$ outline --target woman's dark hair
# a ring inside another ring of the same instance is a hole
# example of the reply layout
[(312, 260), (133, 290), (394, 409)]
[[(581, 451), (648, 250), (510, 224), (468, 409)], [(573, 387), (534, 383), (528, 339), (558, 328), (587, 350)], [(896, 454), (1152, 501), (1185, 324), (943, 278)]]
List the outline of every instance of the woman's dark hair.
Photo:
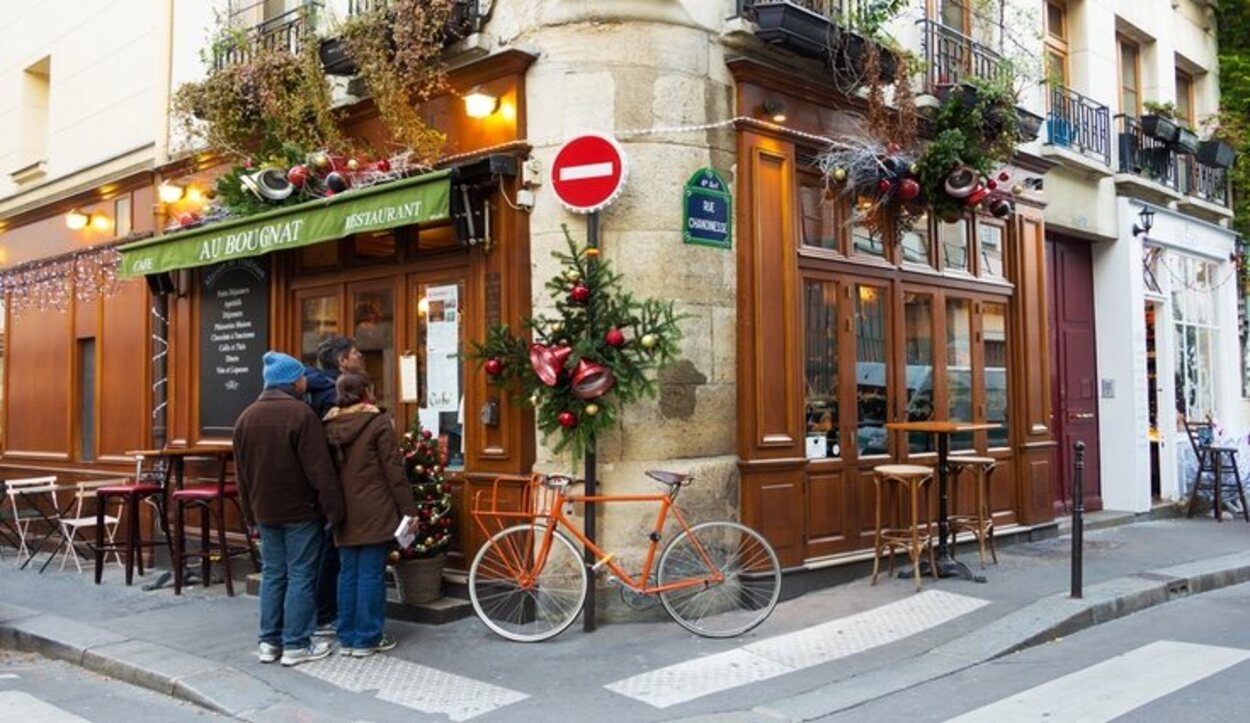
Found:
[(336, 388), (337, 396), (335, 404), (339, 407), (348, 407), (358, 404), (372, 401), (372, 384), (368, 376), (358, 373), (348, 372), (340, 375), (336, 382)]
[(348, 337), (340, 336), (333, 336), (322, 340), (318, 345), (317, 352), (318, 366), (325, 370), (338, 370), (340, 359), (349, 354), (354, 345), (354, 340)]

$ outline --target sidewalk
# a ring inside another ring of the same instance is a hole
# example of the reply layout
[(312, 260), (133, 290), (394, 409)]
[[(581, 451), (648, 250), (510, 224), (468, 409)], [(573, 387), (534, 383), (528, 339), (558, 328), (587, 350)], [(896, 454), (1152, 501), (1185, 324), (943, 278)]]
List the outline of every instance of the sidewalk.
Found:
[[(577, 625), (554, 640), (534, 645), (514, 644), (492, 636), (474, 617), (439, 627), (390, 623), (401, 645), (393, 654), (361, 660), (336, 658), (288, 670), (255, 660), (256, 599), (247, 597), (225, 598), (223, 587), (192, 588), (176, 599), (168, 589), (149, 592), (123, 586), (114, 567), (98, 588), (87, 574), (19, 571), (0, 563), (0, 645), (43, 653), (240, 718), (259, 721), (412, 720), (580, 720), (593, 711), (595, 720), (809, 720), (849, 708), (933, 678), (1184, 595), (1250, 580), (1250, 524), (1203, 519), (1150, 521), (1086, 532), (1085, 599), (1067, 599), (1069, 538), (1006, 546), (986, 572), (988, 584), (925, 579), (925, 592), (915, 595), (910, 580), (882, 580), (875, 588), (865, 579), (810, 593), (781, 604), (765, 626), (738, 640), (708, 640), (694, 637), (652, 612), (642, 612), (643, 622), (607, 624), (588, 636)], [(764, 652), (779, 647), (809, 647), (790, 656)], [(976, 552), (964, 552), (960, 559), (975, 565)]]

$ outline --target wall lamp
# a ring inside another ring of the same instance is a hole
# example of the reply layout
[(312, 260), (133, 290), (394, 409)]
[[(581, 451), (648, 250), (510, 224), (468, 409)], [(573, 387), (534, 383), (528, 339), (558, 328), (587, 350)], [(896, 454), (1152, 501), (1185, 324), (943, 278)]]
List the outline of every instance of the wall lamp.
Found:
[(78, 231), (86, 228), (90, 221), (90, 217), (85, 213), (76, 209), (67, 213), (65, 219), (67, 228), (74, 231)]
[(475, 87), (463, 96), (466, 114), (471, 118), (480, 119), (488, 117), (498, 109), (499, 99), (495, 96), (483, 91), (480, 85)]
[(182, 199), (184, 194), (184, 188), (175, 184), (163, 183), (158, 186), (158, 197), (161, 203), (166, 204), (171, 204), (176, 203)]
[(95, 231), (106, 232), (112, 229), (113, 225), (113, 221), (106, 215), (102, 213), (92, 213), (90, 216), (90, 225)]
[(787, 120), (786, 105), (783, 100), (776, 98), (768, 98), (763, 102), (762, 107), (763, 114), (774, 123), (783, 123)]
[(1145, 205), (1138, 214), (1138, 221), (1134, 223), (1132, 230), (1133, 236), (1148, 235), (1152, 228), (1155, 212)]

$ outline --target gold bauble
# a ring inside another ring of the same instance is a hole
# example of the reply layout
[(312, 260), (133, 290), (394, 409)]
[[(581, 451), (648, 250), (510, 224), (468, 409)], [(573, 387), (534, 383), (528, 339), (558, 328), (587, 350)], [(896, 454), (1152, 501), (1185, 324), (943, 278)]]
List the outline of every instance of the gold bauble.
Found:
[(847, 171), (843, 168), (839, 167), (834, 169), (833, 173), (833, 177), (836, 182), (841, 183), (846, 181), (847, 177)]
[(641, 346), (645, 349), (652, 349), (658, 344), (659, 340), (657, 336), (653, 334), (646, 334), (640, 339)]
[(584, 409), (584, 414), (589, 417), (594, 417), (599, 413), (600, 409), (598, 405), (592, 403), (586, 405)]
[(1016, 196), (1019, 196), (1023, 194), (1025, 190), (1023, 186), (1019, 184), (1014, 184), (1011, 189), (1011, 193)]

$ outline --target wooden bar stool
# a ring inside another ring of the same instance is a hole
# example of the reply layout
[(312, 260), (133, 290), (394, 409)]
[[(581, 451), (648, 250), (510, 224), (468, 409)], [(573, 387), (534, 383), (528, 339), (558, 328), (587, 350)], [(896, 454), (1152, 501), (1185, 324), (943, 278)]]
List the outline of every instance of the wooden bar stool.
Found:
[[(938, 570), (934, 553), (935, 536), (932, 521), (927, 519), (929, 486), (934, 474), (933, 468), (915, 465), (892, 464), (874, 467), (875, 505), (876, 529), (875, 533), (873, 574), (871, 584), (876, 584), (881, 554), (884, 550), (889, 556), (888, 574), (893, 575), (895, 547), (905, 551), (912, 564), (916, 591), (920, 590), (920, 557), (928, 550), (930, 569), (935, 579), (938, 579)], [(896, 488), (897, 505), (892, 526), (883, 525), (883, 499), (888, 487)]]
[[(949, 519), (949, 526), (952, 536), (956, 536), (963, 530), (974, 534), (978, 542), (981, 570), (986, 568), (985, 556), (987, 541), (994, 564), (998, 564), (993, 541), (994, 526), (990, 501), (989, 480), (999, 461), (993, 458), (969, 455), (949, 456), (947, 467), (948, 473), (953, 481), (951, 489), (952, 510), (958, 510), (958, 494), (960, 477), (966, 470), (974, 475), (974, 490), (975, 506), (973, 514), (952, 514)], [(952, 544), (952, 556), (956, 546)]]
[[(245, 553), (249, 555), (254, 569), (260, 571), (253, 539), (243, 530), (246, 545), (232, 547), (228, 545), (226, 537), (225, 505), (228, 500), (239, 509), (239, 516), (242, 521), (242, 514), (236, 485), (226, 484), (224, 465), (215, 484), (189, 486), (175, 491), (172, 495), (175, 512), (175, 527), (173, 561), (175, 594), (180, 596), (183, 583), (185, 561), (197, 558), (201, 561), (201, 575), (205, 588), (211, 583), (211, 562), (214, 555), (218, 555), (223, 566), (227, 595), (234, 596), (230, 563), (231, 557)], [(200, 517), (200, 549), (188, 552), (186, 542), (185, 519), (186, 511), (191, 508), (198, 509)], [(215, 528), (216, 540), (211, 539), (210, 528)]]
[[(164, 487), (158, 484), (142, 482), (125, 482), (96, 488), (95, 493), (97, 497), (94, 554), (95, 584), (101, 583), (106, 553), (125, 554), (125, 584), (131, 586), (136, 565), (140, 576), (144, 576), (143, 557), (142, 552), (144, 547), (153, 547), (161, 543), (155, 540), (142, 540), (139, 523), (141, 503), (149, 499), (156, 507), (161, 529), (165, 537), (165, 544), (169, 543), (168, 529), (164, 519)], [(121, 506), (121, 516), (125, 522), (122, 540), (105, 541), (105, 510), (113, 499)]]

